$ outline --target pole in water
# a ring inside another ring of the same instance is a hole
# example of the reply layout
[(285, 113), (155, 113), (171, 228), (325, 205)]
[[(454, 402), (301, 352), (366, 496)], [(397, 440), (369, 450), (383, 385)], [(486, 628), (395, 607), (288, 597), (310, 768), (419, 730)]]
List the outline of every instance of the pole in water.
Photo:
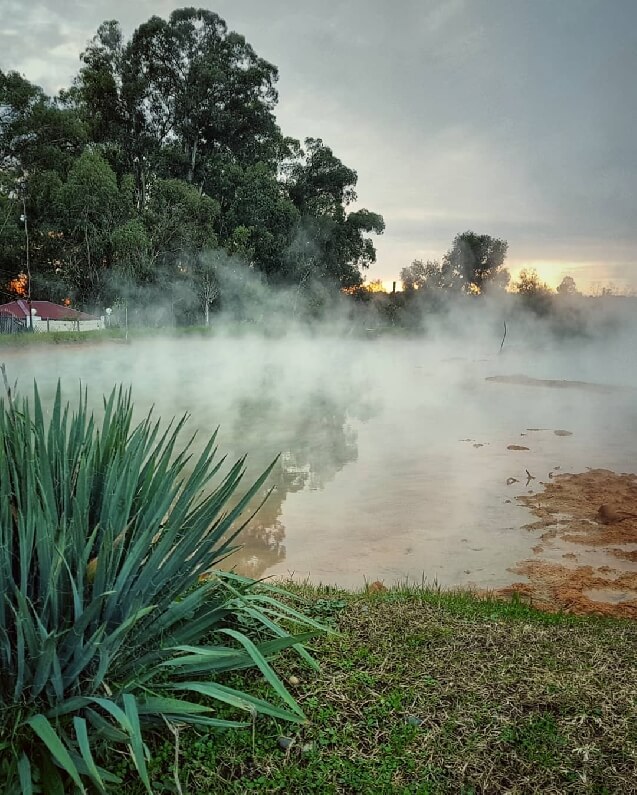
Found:
[(501, 344), (499, 353), (500, 352), (501, 354), (503, 347), (504, 343), (507, 333), (507, 328), (506, 321), (503, 321), (504, 329), (504, 333)]

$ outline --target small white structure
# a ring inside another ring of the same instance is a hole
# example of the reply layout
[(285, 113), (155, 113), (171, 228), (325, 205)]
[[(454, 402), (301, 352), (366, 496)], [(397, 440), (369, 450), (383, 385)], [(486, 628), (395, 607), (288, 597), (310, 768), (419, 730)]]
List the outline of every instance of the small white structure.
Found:
[(26, 327), (38, 332), (71, 331), (86, 331), (99, 330), (104, 327), (103, 319), (65, 306), (46, 301), (33, 301), (29, 302), (25, 299), (20, 299), (0, 306), (0, 313), (8, 314), (25, 323)]

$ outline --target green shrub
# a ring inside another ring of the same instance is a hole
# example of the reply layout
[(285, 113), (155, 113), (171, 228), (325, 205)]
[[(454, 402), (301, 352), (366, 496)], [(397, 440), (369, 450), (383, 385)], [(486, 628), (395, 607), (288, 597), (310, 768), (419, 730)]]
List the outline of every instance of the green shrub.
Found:
[[(244, 525), (237, 522), (255, 496), (262, 493), (269, 469), (239, 498), (236, 493), (245, 470), (243, 458), (222, 474), (223, 460), (217, 460), (214, 436), (196, 460), (191, 459), (191, 442), (178, 452), (178, 438), (186, 418), (163, 430), (150, 416), (134, 427), (131, 394), (117, 389), (105, 401), (101, 424), (88, 411), (85, 393), (75, 410), (63, 404), (59, 387), (47, 420), (36, 386), (33, 401), (7, 399), (0, 403), (0, 624), (0, 778), (7, 793), (86, 791), (86, 787), (104, 791), (119, 779), (97, 765), (107, 748), (126, 747), (148, 792), (147, 751), (141, 731), (147, 727), (173, 728), (183, 724), (222, 728), (248, 726), (259, 712), (292, 721), (304, 721), (303, 713), (266, 660), (292, 645), (305, 660), (314, 663), (302, 645), (320, 627), (277, 598), (278, 591), (214, 568), (233, 550), (234, 540)], [(270, 703), (219, 683), (221, 673), (252, 667), (260, 669), (276, 698)], [(248, 721), (233, 721), (217, 717), (218, 701), (248, 713)], [(279, 622), (290, 620), (305, 632), (291, 636)]]

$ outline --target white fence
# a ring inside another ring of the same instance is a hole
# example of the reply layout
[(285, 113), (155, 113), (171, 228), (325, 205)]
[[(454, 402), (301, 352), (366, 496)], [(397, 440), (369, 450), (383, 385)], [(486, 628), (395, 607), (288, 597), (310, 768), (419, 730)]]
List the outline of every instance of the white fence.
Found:
[(34, 332), (83, 331), (88, 331), (101, 330), (104, 326), (103, 319), (87, 320), (47, 320), (37, 317), (33, 317), (33, 328)]

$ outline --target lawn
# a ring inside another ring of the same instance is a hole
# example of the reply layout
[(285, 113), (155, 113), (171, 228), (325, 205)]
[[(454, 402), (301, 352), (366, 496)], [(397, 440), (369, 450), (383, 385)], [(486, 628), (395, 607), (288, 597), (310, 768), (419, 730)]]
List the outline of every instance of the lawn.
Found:
[[(315, 641), (312, 649), (322, 668), (316, 674), (290, 655), (275, 666), (310, 719), (300, 728), (260, 717), (252, 731), (214, 734), (188, 730), (180, 731), (177, 767), (173, 746), (157, 738), (151, 770), (155, 792), (244, 793), (624, 793), (637, 793), (637, 624), (624, 621), (540, 613), (517, 601), (506, 603), (414, 588), (353, 593), (332, 589), (290, 585), (307, 599), (306, 610), (338, 630)], [(256, 676), (250, 688), (258, 693), (260, 685)], [(142, 792), (132, 783), (125, 793)], [(119, 767), (125, 773), (128, 762), (124, 759)]]

